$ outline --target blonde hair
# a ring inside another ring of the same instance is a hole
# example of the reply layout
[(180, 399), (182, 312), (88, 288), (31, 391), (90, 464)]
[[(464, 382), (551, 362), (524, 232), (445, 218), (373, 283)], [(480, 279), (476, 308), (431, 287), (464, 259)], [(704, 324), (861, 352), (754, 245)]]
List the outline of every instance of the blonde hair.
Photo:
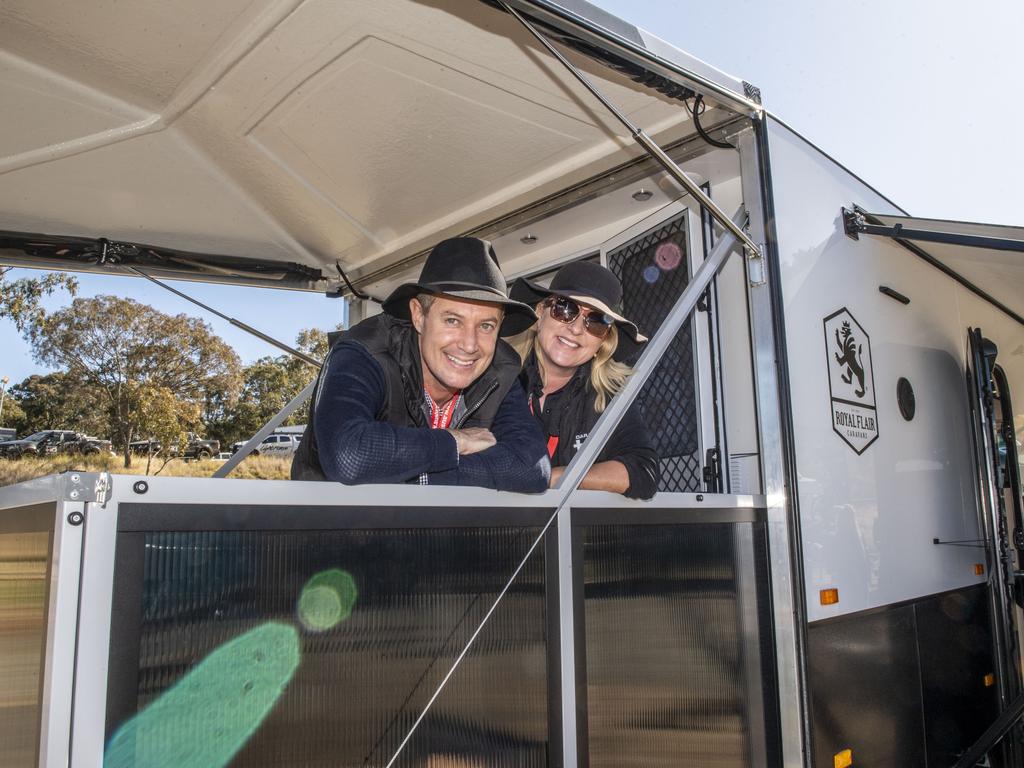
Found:
[[(613, 355), (618, 345), (618, 328), (612, 325), (591, 362), (589, 382), (596, 394), (594, 408), (597, 413), (602, 413), (610, 401), (623, 387), (633, 372), (633, 368), (627, 364), (614, 360)], [(524, 362), (532, 351), (536, 351), (538, 347), (536, 325), (508, 340)]]

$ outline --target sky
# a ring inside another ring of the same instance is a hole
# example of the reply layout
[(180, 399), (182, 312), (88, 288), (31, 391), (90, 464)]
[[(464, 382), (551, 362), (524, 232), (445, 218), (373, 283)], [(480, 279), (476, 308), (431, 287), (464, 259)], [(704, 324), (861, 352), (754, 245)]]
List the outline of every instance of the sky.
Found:
[[(1019, 90), (1024, 73), (1024, 3), (1019, 0), (976, 0), (969, 4), (944, 0), (704, 0), (598, 0), (598, 5), (712, 65), (759, 87), (767, 109), (913, 215), (1024, 226), (1024, 153), (1020, 149), (1024, 110)], [(343, 303), (318, 294), (174, 283), (176, 287), (289, 344), (304, 327), (330, 328), (342, 321)], [(277, 350), (157, 287), (136, 278), (80, 275), (80, 295), (125, 294), (167, 313), (186, 312), (207, 320), (247, 363)], [(0, 374), (15, 382), (44, 369), (33, 362), (29, 349), (7, 320), (0, 320)], [(49, 309), (69, 303), (65, 294), (46, 302)], [(8, 280), (39, 273), (28, 270), (10, 270)]]

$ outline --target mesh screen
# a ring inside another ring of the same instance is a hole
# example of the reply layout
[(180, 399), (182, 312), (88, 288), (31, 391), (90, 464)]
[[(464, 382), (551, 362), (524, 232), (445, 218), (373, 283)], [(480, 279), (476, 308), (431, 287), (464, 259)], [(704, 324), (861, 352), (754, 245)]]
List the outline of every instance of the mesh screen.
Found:
[(584, 597), (585, 607), (589, 750), (591, 766), (693, 766), (701, 768), (741, 768), (750, 764), (750, 750), (744, 689), (743, 648), (735, 581), (737, 566), (734, 532), (744, 524), (670, 526), (596, 526), (585, 529)]
[[(695, 365), (691, 323), (688, 319), (638, 396), (646, 423), (651, 431), (655, 448), (660, 453), (662, 474), (659, 491), (702, 491), (702, 483), (695, 382)], [(650, 336), (658, 330), (689, 280), (686, 228), (686, 215), (682, 214), (659, 228), (641, 236), (608, 254), (608, 266), (622, 282), (624, 315), (636, 323), (644, 334)]]
[(41, 686), (46, 637), (47, 579), (49, 572), (50, 534), (46, 532), (0, 533), (0, 766), (15, 768), (37, 765), (41, 718)]
[[(537, 533), (531, 529), (479, 528), (286, 532), (146, 533), (137, 695), (138, 713), (108, 743), (107, 758), (119, 750), (135, 757), (186, 747), (199, 740), (242, 739), (244, 744), (231, 766), (380, 766), (387, 763)], [(543, 557), (539, 547), (401, 756), (401, 766), (546, 766), (548, 719)], [(271, 703), (266, 713), (237, 705), (235, 698), (263, 696)], [(183, 707), (194, 710), (205, 703), (216, 726), (175, 712)], [(147, 729), (137, 727), (148, 716)]]

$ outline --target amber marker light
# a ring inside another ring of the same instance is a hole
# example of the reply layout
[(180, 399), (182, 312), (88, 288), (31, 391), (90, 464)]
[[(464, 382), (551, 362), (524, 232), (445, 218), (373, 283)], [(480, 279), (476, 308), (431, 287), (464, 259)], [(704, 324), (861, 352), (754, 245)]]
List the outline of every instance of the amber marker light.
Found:
[(824, 589), (820, 591), (820, 601), (821, 605), (831, 605), (839, 603), (839, 593), (837, 588), (831, 588), (829, 589)]
[(983, 679), (985, 687), (992, 687), (995, 683), (995, 675), (992, 673), (987, 673)]
[(848, 768), (853, 765), (852, 750), (850, 749), (846, 749), (839, 752), (834, 755), (834, 768)]
[(974, 567), (974, 572), (976, 576), (980, 576), (984, 575), (984, 565), (979, 563), (975, 563), (973, 567)]

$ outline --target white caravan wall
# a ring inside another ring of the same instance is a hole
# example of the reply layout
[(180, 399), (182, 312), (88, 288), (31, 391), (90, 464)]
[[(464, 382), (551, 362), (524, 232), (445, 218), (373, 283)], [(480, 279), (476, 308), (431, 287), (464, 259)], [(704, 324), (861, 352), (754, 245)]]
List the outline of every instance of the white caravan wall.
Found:
[[(900, 213), (895, 207), (795, 134), (772, 121), (768, 138), (780, 257), (793, 411), (808, 614), (811, 621), (924, 596), (984, 581), (974, 573), (974, 564), (985, 561), (980, 548), (934, 545), (933, 539), (961, 541), (979, 538), (968, 405), (964, 369), (967, 321), (958, 313), (959, 289), (953, 281), (900, 246), (881, 238), (863, 237), (857, 242), (843, 234), (840, 207), (856, 204), (874, 212)], [(835, 338), (826, 341), (824, 319), (845, 307), (871, 340), (858, 339), (865, 359), (869, 352), (874, 388), (878, 437), (859, 454), (834, 431), (829, 366), (837, 363)], [(914, 420), (904, 421), (897, 404), (896, 388), (899, 377), (909, 378), (917, 398)], [(878, 292), (880, 284), (891, 287), (912, 299), (906, 306)], [(822, 607), (819, 592), (830, 587), (839, 589), (839, 604)]]

